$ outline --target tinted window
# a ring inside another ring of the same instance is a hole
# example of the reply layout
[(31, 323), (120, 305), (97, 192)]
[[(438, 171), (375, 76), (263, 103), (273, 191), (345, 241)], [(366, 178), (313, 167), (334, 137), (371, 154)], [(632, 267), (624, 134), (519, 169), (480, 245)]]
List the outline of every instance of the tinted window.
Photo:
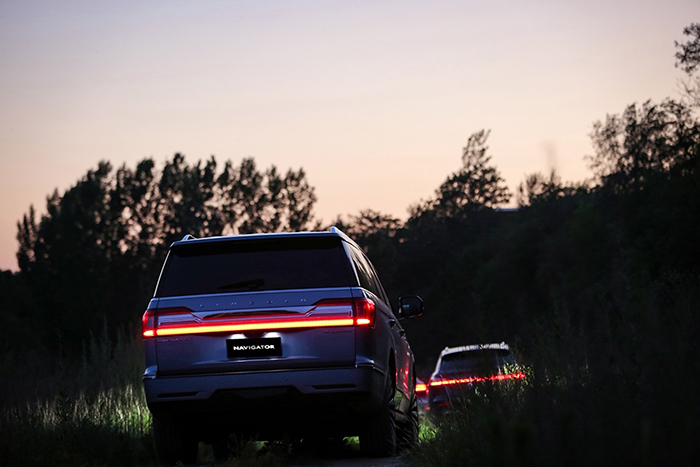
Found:
[(377, 296), (384, 300), (388, 305), (389, 301), (385, 292), (374, 267), (369, 261), (369, 260), (365, 258), (369, 266), (371, 273), (371, 280), (376, 291)]
[(182, 244), (173, 247), (168, 256), (156, 293), (158, 297), (249, 291), (331, 287), (341, 287), (353, 285), (348, 269), (347, 259), (339, 238), (292, 238)]
[(357, 273), (359, 277), (360, 285), (364, 288), (375, 293), (376, 295), (371, 279), (371, 272), (369, 267), (365, 261), (361, 254), (354, 246), (350, 245), (349, 250), (353, 259)]
[(478, 350), (450, 353), (443, 356), (440, 368), (440, 372), (450, 373), (451, 372), (457, 372), (469, 375), (486, 375), (500, 370), (507, 364), (513, 364), (514, 362), (509, 351), (504, 349), (484, 349)]
[(375, 294), (379, 298), (388, 303), (388, 300), (377, 275), (372, 265), (364, 254), (359, 250), (353, 246), (350, 246), (350, 251), (359, 276), (361, 286)]

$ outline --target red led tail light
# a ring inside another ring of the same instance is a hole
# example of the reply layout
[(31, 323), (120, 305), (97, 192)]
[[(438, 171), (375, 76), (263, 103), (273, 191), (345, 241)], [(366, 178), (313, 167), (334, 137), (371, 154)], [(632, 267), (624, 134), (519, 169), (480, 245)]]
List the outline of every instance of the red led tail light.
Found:
[(461, 378), (441, 379), (430, 381), (430, 387), (441, 386), (445, 386), (467, 384), (489, 381), (498, 381), (514, 379), (523, 379), (526, 375), (522, 372), (517, 372), (515, 373), (501, 374), (484, 377), (473, 377)]
[[(179, 335), (274, 330), (297, 329), (320, 327), (361, 326), (373, 325), (375, 316), (375, 303), (368, 299), (351, 299), (325, 299), (318, 302), (304, 315), (293, 315), (285, 314), (275, 317), (264, 317), (252, 315), (248, 315), (244, 318), (231, 318), (207, 320), (197, 317), (189, 308), (176, 308), (152, 310), (147, 310), (142, 317), (142, 333), (144, 338)], [(183, 319), (178, 322), (159, 323), (158, 317), (163, 315), (181, 315)], [(341, 313), (345, 307), (346, 313), (324, 316), (322, 308), (337, 307)], [(314, 316), (314, 312), (321, 312)]]

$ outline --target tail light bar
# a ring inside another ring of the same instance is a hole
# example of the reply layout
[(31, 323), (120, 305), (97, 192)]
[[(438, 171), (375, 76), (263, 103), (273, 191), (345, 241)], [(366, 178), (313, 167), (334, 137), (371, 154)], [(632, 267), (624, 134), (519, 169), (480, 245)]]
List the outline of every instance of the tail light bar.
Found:
[(514, 372), (516, 373), (500, 374), (484, 377), (472, 377), (462, 378), (442, 379), (430, 381), (429, 387), (458, 385), (475, 383), (487, 381), (498, 381), (514, 379), (524, 379), (526, 376), (524, 372)]
[[(376, 308), (374, 302), (368, 299), (325, 299), (318, 302), (308, 311), (304, 314), (282, 314), (275, 316), (263, 316), (247, 315), (241, 318), (216, 318), (210, 319), (197, 317), (189, 308), (175, 308), (147, 310), (142, 317), (142, 334), (144, 338), (178, 335), (271, 330), (296, 329), (319, 327), (360, 326), (370, 326), (374, 323)], [(160, 322), (159, 316), (169, 315), (172, 319), (167, 322)], [(337, 308), (334, 313), (329, 313), (329, 308)]]

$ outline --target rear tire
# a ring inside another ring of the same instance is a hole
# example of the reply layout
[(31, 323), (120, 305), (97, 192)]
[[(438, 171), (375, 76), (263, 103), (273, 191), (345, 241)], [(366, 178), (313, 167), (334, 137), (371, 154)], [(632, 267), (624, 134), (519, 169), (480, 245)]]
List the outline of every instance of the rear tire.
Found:
[(394, 394), (395, 390), (395, 384), (393, 376), (394, 372), (390, 371), (387, 375), (382, 403), (378, 411), (370, 415), (360, 436), (360, 450), (362, 455), (366, 457), (388, 457), (395, 454), (397, 440), (396, 433), (395, 410)]
[(411, 403), (409, 412), (404, 423), (399, 426), (397, 432), (397, 446), (400, 451), (410, 449), (416, 445), (418, 441), (419, 427), (419, 416), (416, 396), (414, 395)]
[(159, 418), (154, 416), (152, 425), (155, 450), (157, 459), (160, 464), (170, 465), (174, 465), (180, 462), (184, 464), (193, 464), (197, 462), (198, 447), (198, 443), (196, 439), (190, 435), (184, 427), (178, 426), (164, 421)]
[(212, 450), (216, 461), (224, 461), (228, 459), (230, 455), (230, 450), (228, 444), (228, 439), (224, 438), (219, 439), (212, 443)]

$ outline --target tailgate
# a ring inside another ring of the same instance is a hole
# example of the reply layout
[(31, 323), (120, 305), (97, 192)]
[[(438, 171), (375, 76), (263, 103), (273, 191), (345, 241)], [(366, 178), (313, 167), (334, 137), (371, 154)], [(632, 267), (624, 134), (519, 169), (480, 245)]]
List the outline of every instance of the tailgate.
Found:
[(297, 291), (278, 291), (161, 298), (151, 311), (155, 325), (156, 352), (159, 375), (207, 374), (352, 366), (355, 362), (355, 335), (352, 292), (350, 287)]

